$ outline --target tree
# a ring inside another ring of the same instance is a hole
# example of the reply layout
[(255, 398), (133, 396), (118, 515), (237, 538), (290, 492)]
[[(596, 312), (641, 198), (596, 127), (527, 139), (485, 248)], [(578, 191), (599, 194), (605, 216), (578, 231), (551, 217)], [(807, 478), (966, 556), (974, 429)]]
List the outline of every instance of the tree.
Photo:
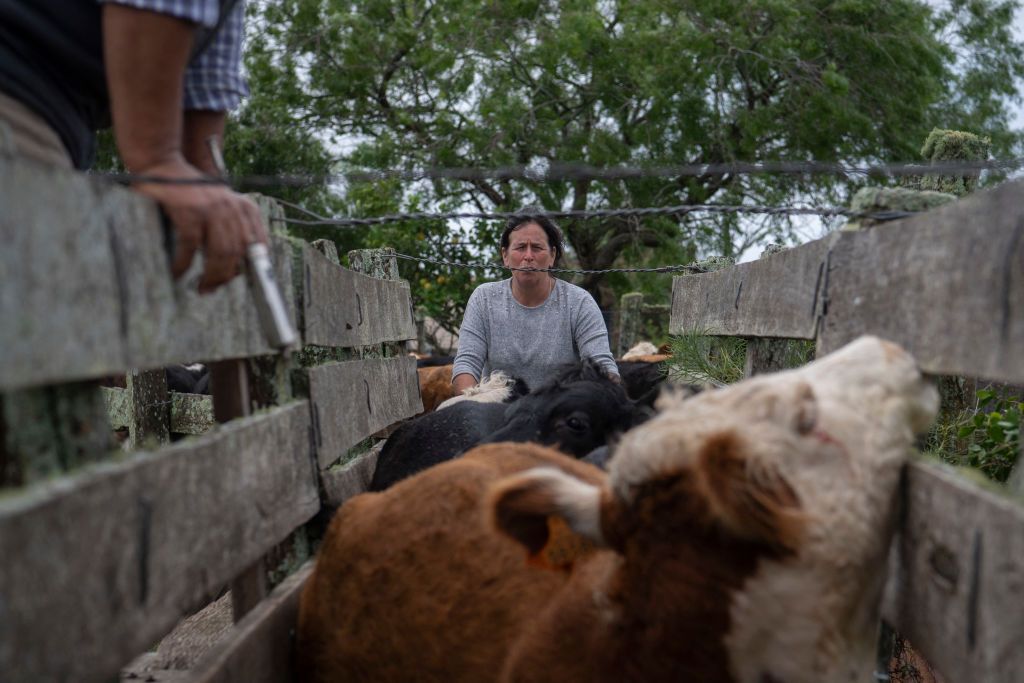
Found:
[[(963, 129), (990, 137), (996, 155), (1018, 150), (1021, 135), (1007, 132), (1007, 98), (1013, 98), (1024, 66), (1021, 47), (1008, 30), (1017, 0), (955, 0), (937, 8), (918, 0), (286, 0), (264, 6), (262, 16), (277, 53), (276, 65), (302, 90), (288, 105), (297, 124), (347, 143), (339, 158), (348, 168), (392, 168), (542, 166), (555, 161), (645, 166), (785, 159), (905, 161), (916, 160), (920, 142), (934, 126)], [(344, 208), (362, 216), (411, 208), (509, 210), (534, 202), (550, 209), (585, 209), (707, 203), (793, 203), (797, 198), (840, 203), (859, 183), (854, 177), (709, 174), (704, 176), (627, 180), (431, 180), (395, 185), (393, 180), (347, 187)], [(596, 270), (657, 257), (684, 262), (701, 253), (734, 255), (769, 236), (785, 239), (793, 226), (783, 216), (741, 221), (734, 216), (689, 216), (680, 218), (576, 220), (563, 223), (575, 264)], [(371, 231), (369, 239), (414, 233), (427, 254), (451, 256), (444, 225)], [(473, 224), (459, 243), (470, 242), (460, 254), (495, 253), (495, 225)], [(606, 306), (609, 302), (608, 282), (633, 285), (625, 279), (593, 275), (580, 282)]]

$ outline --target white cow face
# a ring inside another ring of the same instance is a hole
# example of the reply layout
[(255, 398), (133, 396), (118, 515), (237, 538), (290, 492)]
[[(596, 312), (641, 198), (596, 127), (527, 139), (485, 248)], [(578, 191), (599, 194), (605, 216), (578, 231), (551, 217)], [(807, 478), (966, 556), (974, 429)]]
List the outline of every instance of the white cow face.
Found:
[[(663, 398), (658, 416), (625, 434), (609, 463), (609, 487), (603, 491), (554, 470), (529, 472), (507, 489), (530, 492), (533, 499), (546, 501), (545, 514), (559, 514), (581, 534), (619, 550), (639, 546), (638, 535), (668, 545), (688, 546), (685, 565), (699, 575), (703, 563), (719, 576), (737, 546), (760, 548), (748, 570), (728, 587), (729, 632), (722, 635), (733, 679), (742, 683), (775, 680), (791, 683), (866, 680), (870, 673), (898, 479), (915, 434), (924, 430), (938, 411), (938, 391), (923, 380), (911, 357), (896, 345), (865, 336), (838, 351), (800, 369), (753, 378), (730, 387), (684, 399)], [(657, 566), (645, 571), (670, 585), (680, 564), (658, 574)], [(663, 554), (649, 552), (624, 559), (627, 564)]]
[[(792, 556), (762, 561), (757, 572), (734, 597), (731, 614), (733, 630), (727, 638), (737, 681), (759, 681), (765, 673), (779, 681), (826, 681), (867, 680), (871, 669), (877, 614), (892, 530), (893, 506), (900, 470), (917, 434), (925, 430), (938, 410), (938, 393), (917, 371), (913, 359), (898, 346), (865, 336), (834, 353), (797, 370), (757, 377), (717, 392), (708, 392), (684, 401), (665, 400), (657, 418), (626, 435), (609, 465), (611, 485), (617, 499), (627, 503), (639, 485), (683, 468), (696, 468), (698, 481), (710, 481), (708, 495), (723, 524), (741, 536), (769, 534), (765, 540), (793, 550)], [(743, 478), (727, 485), (741, 490), (722, 493), (721, 472), (708, 474), (708, 441), (728, 439), (722, 457), (742, 460)], [(763, 494), (775, 518), (770, 524), (754, 519), (767, 508), (755, 498)]]

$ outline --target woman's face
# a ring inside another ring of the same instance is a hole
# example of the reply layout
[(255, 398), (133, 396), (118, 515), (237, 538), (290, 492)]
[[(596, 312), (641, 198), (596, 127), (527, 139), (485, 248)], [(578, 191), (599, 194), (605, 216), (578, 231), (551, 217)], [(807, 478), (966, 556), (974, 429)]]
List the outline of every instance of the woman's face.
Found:
[[(537, 223), (530, 222), (514, 230), (509, 234), (509, 247), (502, 249), (502, 256), (504, 265), (515, 268), (519, 267), (544, 269), (554, 267), (555, 254), (548, 241), (547, 235)], [(547, 277), (548, 273), (513, 271), (513, 278), (522, 284), (526, 284), (541, 280)]]

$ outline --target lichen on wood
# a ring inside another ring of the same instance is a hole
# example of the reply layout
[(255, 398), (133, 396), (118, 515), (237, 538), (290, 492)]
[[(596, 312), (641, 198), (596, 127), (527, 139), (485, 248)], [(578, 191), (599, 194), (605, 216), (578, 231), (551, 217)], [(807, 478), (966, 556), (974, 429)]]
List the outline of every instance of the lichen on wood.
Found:
[[(859, 190), (851, 200), (851, 210), (860, 213), (876, 213), (888, 211), (915, 212), (924, 212), (956, 201), (956, 195), (942, 192), (921, 190), (904, 187), (894, 188), (867, 187)], [(852, 218), (842, 227), (843, 231), (852, 231), (878, 224), (878, 220), (866, 217)]]
[(5, 465), (0, 475), (0, 486), (26, 485), (76, 468), (88, 463), (104, 460), (109, 456), (112, 442), (105, 400), (96, 382), (89, 381), (14, 391), (2, 395)]
[(177, 434), (194, 435), (202, 434), (213, 428), (216, 423), (213, 416), (212, 398), (206, 395), (175, 393), (170, 394), (171, 406), (171, 431)]
[[(991, 146), (990, 138), (976, 135), (968, 132), (935, 128), (928, 136), (920, 152), (930, 163), (969, 162), (980, 162), (988, 159)], [(931, 190), (952, 194), (961, 197), (976, 190), (981, 170), (973, 170), (950, 174), (931, 174), (923, 176), (920, 181), (920, 189)]]

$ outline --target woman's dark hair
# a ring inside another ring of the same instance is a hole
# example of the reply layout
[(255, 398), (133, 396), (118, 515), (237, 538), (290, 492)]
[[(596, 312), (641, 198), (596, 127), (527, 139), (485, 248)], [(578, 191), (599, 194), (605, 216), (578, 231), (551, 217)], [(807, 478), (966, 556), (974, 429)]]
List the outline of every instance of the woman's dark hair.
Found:
[(558, 266), (564, 251), (563, 237), (560, 229), (554, 221), (545, 215), (545, 210), (537, 206), (527, 205), (516, 211), (516, 215), (512, 217), (506, 222), (506, 226), (501, 236), (500, 245), (502, 249), (508, 249), (510, 244), (510, 234), (517, 229), (531, 223), (535, 223), (543, 229), (548, 239), (549, 245), (555, 252), (554, 266)]

